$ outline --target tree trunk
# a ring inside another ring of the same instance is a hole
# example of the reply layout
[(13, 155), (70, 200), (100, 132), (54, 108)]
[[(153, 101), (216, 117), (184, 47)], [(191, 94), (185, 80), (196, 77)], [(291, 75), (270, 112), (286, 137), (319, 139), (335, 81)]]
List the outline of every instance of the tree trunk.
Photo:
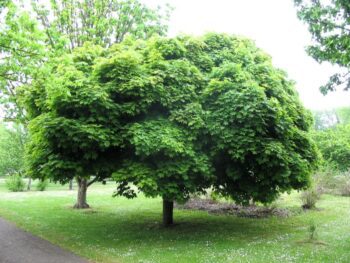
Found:
[(27, 187), (27, 191), (30, 191), (31, 189), (31, 185), (32, 179), (30, 176), (28, 182)]
[(165, 226), (169, 226), (173, 224), (173, 201), (171, 201), (163, 199), (163, 225)]
[(87, 193), (88, 183), (86, 178), (79, 178), (78, 176), (77, 180), (78, 186), (77, 203), (74, 206), (75, 209), (82, 209), (89, 208), (89, 206), (87, 203), (86, 199)]
[(73, 190), (73, 180), (70, 180), (69, 183), (69, 190)]

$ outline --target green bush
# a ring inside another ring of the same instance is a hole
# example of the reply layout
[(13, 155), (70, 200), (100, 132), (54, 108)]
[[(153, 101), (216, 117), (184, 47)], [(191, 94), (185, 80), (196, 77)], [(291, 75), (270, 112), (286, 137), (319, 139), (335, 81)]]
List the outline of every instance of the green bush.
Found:
[(37, 183), (36, 187), (37, 191), (45, 191), (48, 185), (48, 180), (41, 180)]
[(348, 176), (343, 176), (342, 180), (340, 180), (339, 187), (339, 191), (342, 196), (350, 196), (350, 177)]
[(316, 207), (316, 204), (318, 200), (319, 200), (321, 195), (317, 190), (316, 188), (311, 188), (307, 190), (302, 192), (301, 195), (302, 207), (305, 209), (312, 209)]
[(18, 174), (14, 174), (9, 176), (6, 178), (6, 186), (9, 191), (15, 192), (19, 192), (24, 191), (25, 187), (25, 183), (22, 177)]
[(350, 196), (350, 173), (348, 172), (342, 172), (329, 168), (319, 171), (315, 174), (313, 179), (315, 183), (317, 191), (322, 193), (333, 194), (337, 195)]

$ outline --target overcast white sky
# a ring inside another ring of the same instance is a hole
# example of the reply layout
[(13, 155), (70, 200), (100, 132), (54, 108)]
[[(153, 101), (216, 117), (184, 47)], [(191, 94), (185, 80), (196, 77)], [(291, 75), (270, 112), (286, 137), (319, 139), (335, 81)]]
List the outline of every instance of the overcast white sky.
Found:
[(311, 109), (327, 109), (342, 106), (350, 106), (350, 92), (344, 92), (340, 91), (323, 96), (319, 91), (319, 87), (327, 82), (329, 76), (336, 72), (336, 68), (328, 64), (324, 64), (320, 65), (307, 55), (304, 48), (310, 43), (311, 37), (305, 25), (297, 19), (296, 12), (293, 4), (293, 0), (170, 0), (166, 1), (158, 0), (143, 0), (147, 3), (154, 5), (166, 2), (170, 3), (175, 9), (173, 12), (170, 23), (170, 35), (172, 36), (178, 33), (184, 33), (197, 35), (211, 31), (222, 32), (241, 35), (248, 37), (256, 41), (257, 46), (263, 49), (272, 56), (274, 65), (283, 69), (288, 72), (290, 78), (297, 82), (296, 87), (305, 106)]

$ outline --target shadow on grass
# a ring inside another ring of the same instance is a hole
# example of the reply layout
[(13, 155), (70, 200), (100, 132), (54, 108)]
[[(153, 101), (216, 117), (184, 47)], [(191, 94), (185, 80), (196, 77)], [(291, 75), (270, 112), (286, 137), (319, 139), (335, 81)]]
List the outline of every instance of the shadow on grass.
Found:
[(174, 217), (175, 224), (170, 227), (164, 227), (161, 223), (161, 211), (160, 206), (149, 209), (117, 209), (112, 212), (97, 208), (80, 211), (72, 209), (66, 216), (61, 218), (61, 222), (57, 222), (60, 229), (68, 235), (72, 233), (79, 233), (80, 240), (88, 240), (89, 243), (105, 240), (110, 240), (111, 244), (116, 243), (121, 244), (146, 242), (150, 245), (160, 242), (172, 242), (175, 240), (178, 242), (200, 242), (204, 240), (210, 240), (213, 242), (222, 242), (229, 240), (235, 240), (238, 242), (248, 242), (259, 239), (266, 238), (272, 238), (283, 233), (292, 233), (295, 229), (295, 220), (291, 219), (271, 218), (258, 219), (242, 218), (234, 216), (214, 215), (210, 215), (206, 212), (194, 211), (175, 210)]

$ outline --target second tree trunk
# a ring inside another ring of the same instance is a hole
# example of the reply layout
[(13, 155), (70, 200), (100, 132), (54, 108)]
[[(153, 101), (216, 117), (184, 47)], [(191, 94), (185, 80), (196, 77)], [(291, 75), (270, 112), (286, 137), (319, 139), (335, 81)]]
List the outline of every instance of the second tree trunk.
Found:
[(173, 201), (171, 201), (163, 199), (163, 225), (165, 226), (169, 226), (173, 224)]
[(86, 178), (77, 178), (78, 187), (77, 202), (74, 206), (74, 208), (79, 209), (89, 208), (89, 206), (87, 203), (87, 197), (86, 199), (87, 194), (88, 182)]

